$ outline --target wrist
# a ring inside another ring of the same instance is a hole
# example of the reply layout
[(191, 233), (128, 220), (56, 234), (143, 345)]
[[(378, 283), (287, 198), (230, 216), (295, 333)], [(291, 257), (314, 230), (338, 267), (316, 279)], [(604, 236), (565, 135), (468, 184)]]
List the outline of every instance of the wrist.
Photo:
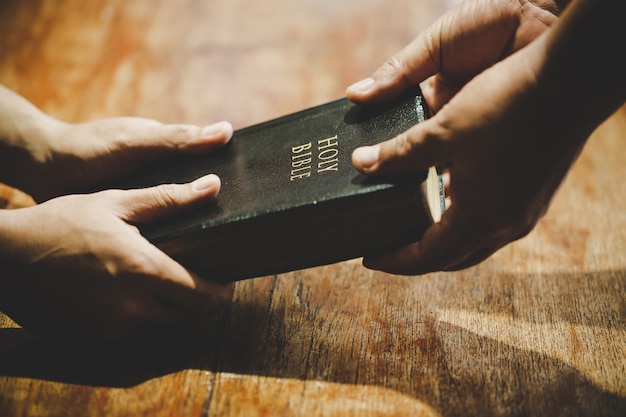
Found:
[(44, 113), (22, 97), (5, 88), (0, 85), (0, 181), (16, 187), (27, 192), (29, 187), (41, 174), (44, 168), (52, 158), (53, 150), (53, 138), (64, 123)]

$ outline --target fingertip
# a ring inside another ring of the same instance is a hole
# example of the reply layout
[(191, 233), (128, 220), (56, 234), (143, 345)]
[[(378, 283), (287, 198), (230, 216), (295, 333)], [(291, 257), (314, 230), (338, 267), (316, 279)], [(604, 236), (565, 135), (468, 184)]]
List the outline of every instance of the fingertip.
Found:
[(146, 140), (151, 141), (150, 147), (159, 150), (163, 154), (155, 154), (155, 157), (161, 157), (172, 151), (188, 154), (195, 154), (204, 153), (219, 148), (228, 142), (233, 135), (233, 128), (230, 122), (222, 121), (201, 127), (196, 125), (180, 124), (161, 125), (154, 128), (153, 132)]
[(220, 140), (224, 143), (228, 142), (231, 138), (233, 134), (233, 127), (231, 123), (226, 121), (221, 121), (204, 127), (201, 131), (201, 135), (203, 139), (216, 140)]
[(368, 77), (353, 84), (347, 87), (346, 92), (347, 97), (351, 100), (356, 101), (362, 100), (373, 90), (376, 83), (375, 79), (371, 77)]
[(372, 172), (375, 168), (379, 160), (380, 149), (380, 145), (375, 145), (371, 146), (366, 146), (357, 148), (353, 151), (352, 156), (352, 161), (354, 166), (359, 170), (366, 173)]
[(363, 265), (368, 269), (380, 271), (394, 275), (409, 276), (420, 276), (443, 269), (437, 263), (423, 255), (420, 250), (421, 242), (415, 242), (390, 253), (374, 257), (364, 258)]
[(191, 183), (192, 189), (197, 192), (205, 193), (208, 191), (213, 191), (216, 193), (218, 192), (221, 186), (221, 180), (217, 175), (213, 174), (209, 174), (195, 180)]

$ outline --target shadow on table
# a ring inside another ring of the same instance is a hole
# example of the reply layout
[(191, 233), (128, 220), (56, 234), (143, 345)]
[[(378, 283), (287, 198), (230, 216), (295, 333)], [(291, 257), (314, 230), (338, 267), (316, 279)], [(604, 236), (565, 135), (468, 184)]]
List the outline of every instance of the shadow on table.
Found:
[(84, 385), (118, 387), (129, 387), (153, 378), (193, 367), (193, 357), (200, 335), (190, 327), (183, 329), (163, 329), (159, 332), (153, 331), (146, 331), (128, 338), (114, 341), (88, 342), (53, 340), (41, 340), (20, 328), (8, 328), (0, 329), (0, 375), (23, 377)]
[[(327, 381), (348, 384), (380, 385), (420, 400), (440, 411), (442, 415), (461, 415), (466, 409), (476, 410), (485, 415), (517, 415), (540, 414), (615, 416), (626, 416), (626, 398), (604, 389), (583, 373), (559, 359), (537, 351), (521, 349), (446, 322), (432, 322), (433, 330), (424, 338), (415, 341), (415, 347), (394, 370), (390, 364), (393, 351), (370, 347), (356, 353), (329, 331), (314, 330), (316, 341), (307, 346), (293, 345), (294, 334), (288, 332), (287, 318), (300, 314), (306, 320), (314, 320), (310, 314), (307, 318), (288, 303), (278, 303), (269, 308), (265, 305), (241, 302), (212, 317), (205, 318), (185, 328), (150, 330), (116, 342), (84, 343), (39, 340), (21, 329), (0, 329), (0, 375), (30, 378), (92, 386), (129, 387), (150, 379), (187, 369), (195, 369), (247, 375)], [(357, 375), (377, 366), (388, 376), (377, 382), (370, 371), (370, 378)], [(622, 331), (626, 329), (623, 317), (612, 323)], [(409, 340), (414, 335), (403, 334), (394, 336), (402, 340)], [(453, 348), (460, 340), (467, 346), (467, 350)], [(388, 375), (403, 371), (411, 373), (411, 377)], [(494, 392), (494, 387), (502, 387), (501, 393)], [(567, 279), (563, 275), (554, 279)], [(333, 356), (340, 359), (329, 361)]]

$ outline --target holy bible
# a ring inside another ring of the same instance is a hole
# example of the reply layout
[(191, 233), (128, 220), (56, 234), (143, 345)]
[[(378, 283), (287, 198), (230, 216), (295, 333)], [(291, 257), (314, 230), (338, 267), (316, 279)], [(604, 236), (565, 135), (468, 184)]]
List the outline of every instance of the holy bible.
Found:
[(216, 173), (222, 180), (222, 190), (213, 202), (175, 217), (138, 227), (145, 237), (184, 266), (212, 280), (226, 282), (287, 272), (385, 252), (418, 240), (429, 225), (438, 220), (444, 207), (443, 188), (439, 174), (435, 169), (394, 178), (371, 177), (360, 174), (351, 164), (351, 153), (357, 146), (374, 144), (393, 137), (428, 117), (428, 110), (420, 91), (416, 90), (391, 103), (373, 106), (357, 105), (344, 98), (235, 131), (231, 140), (225, 147), (207, 156), (169, 160), (126, 178), (117, 186), (123, 188), (147, 187), (159, 184), (188, 182), (208, 173)]

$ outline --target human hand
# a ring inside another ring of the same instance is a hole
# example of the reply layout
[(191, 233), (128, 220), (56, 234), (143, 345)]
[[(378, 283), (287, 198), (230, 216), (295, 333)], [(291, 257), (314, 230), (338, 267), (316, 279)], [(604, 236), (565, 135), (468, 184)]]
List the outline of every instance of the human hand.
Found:
[(559, 5), (567, 2), (554, 0), (536, 1), (466, 0), (438, 19), (411, 43), (377, 69), (371, 77), (347, 88), (347, 97), (356, 102), (371, 102), (389, 100), (411, 86), (420, 84), (425, 99), (432, 111), (437, 111), (473, 77), (492, 65), (530, 43), (554, 23), (560, 11)]
[(208, 175), (188, 184), (168, 184), (150, 188), (130, 190), (107, 190), (91, 194), (62, 196), (28, 208), (0, 211), (0, 264), (2, 268), (0, 308), (22, 326), (39, 334), (70, 334), (74, 337), (123, 337), (144, 325), (179, 323), (228, 303), (232, 297), (233, 285), (210, 282), (211, 277), (199, 277), (170, 258), (142, 237), (135, 225), (165, 217), (210, 200), (219, 192), (220, 182), (216, 175)]
[(82, 191), (102, 181), (128, 173), (149, 162), (177, 153), (198, 154), (214, 150), (226, 143), (232, 135), (232, 126), (225, 121), (203, 127), (188, 125), (166, 125), (150, 119), (130, 117), (120, 117), (96, 120), (92, 122), (76, 124), (63, 123), (53, 134), (49, 162), (41, 166), (34, 175), (27, 176), (30, 180), (26, 189), (36, 200), (41, 201), (54, 196)]
[[(446, 26), (448, 18), (444, 18), (432, 29), (419, 36), (413, 44), (376, 71), (373, 79), (347, 91), (348, 97), (361, 101), (384, 100), (412, 84), (417, 84), (433, 74), (429, 100), (434, 101), (437, 111), (433, 117), (393, 139), (371, 147), (357, 149), (353, 154), (353, 163), (361, 172), (371, 175), (390, 175), (426, 169), (435, 165), (443, 167), (449, 175), (448, 197), (451, 204), (439, 222), (428, 229), (419, 243), (411, 244), (385, 256), (364, 258), (364, 266), (397, 274), (413, 275), (442, 270), (458, 270), (477, 264), (505, 245), (528, 234), (546, 211), (555, 192), (592, 131), (556, 115), (550, 104), (554, 102), (544, 85), (538, 85), (537, 78), (547, 53), (547, 31), (525, 47), (492, 65), (491, 60), (497, 60), (508, 51), (504, 46), (520, 44), (522, 38), (507, 36), (508, 41), (499, 43), (494, 54), (485, 54), (474, 62), (454, 59), (448, 52), (463, 50), (462, 45), (473, 45), (469, 38), (455, 37), (451, 26)], [(497, 25), (491, 27), (499, 37), (504, 33), (501, 26)], [(478, 40), (487, 41), (489, 37), (478, 30)], [(461, 7), (450, 14), (460, 20), (459, 10), (468, 10)], [(470, 5), (483, 3), (471, 1)]]
[(176, 153), (197, 154), (208, 152), (224, 145), (232, 136), (233, 128), (228, 122), (221, 122), (202, 127), (180, 124), (163, 124), (154, 120), (136, 117), (119, 117), (102, 119), (84, 123), (66, 123), (40, 111), (24, 98), (0, 85), (0, 179), (28, 193), (38, 202), (61, 195), (89, 191), (91, 187), (104, 181), (129, 173), (147, 163)]

